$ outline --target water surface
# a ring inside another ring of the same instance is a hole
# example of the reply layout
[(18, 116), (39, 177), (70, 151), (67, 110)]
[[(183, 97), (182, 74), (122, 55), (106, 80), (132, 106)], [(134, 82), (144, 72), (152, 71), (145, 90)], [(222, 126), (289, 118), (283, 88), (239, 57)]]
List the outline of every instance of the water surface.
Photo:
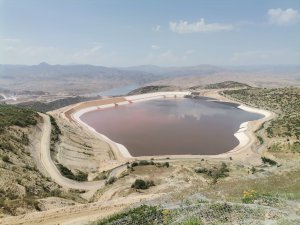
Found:
[(200, 98), (198, 99), (164, 99), (141, 102), (113, 108), (89, 112), (81, 116), (81, 120), (93, 127), (96, 131), (105, 135), (114, 141), (123, 144), (129, 151), (134, 156), (171, 155), (178, 155), (191, 154), (195, 155), (204, 154), (218, 154), (226, 152), (237, 146), (239, 142), (233, 135), (239, 128), (240, 124), (246, 121), (256, 120), (263, 117), (262, 115), (251, 113), (238, 109), (236, 104), (228, 103), (230, 104)]

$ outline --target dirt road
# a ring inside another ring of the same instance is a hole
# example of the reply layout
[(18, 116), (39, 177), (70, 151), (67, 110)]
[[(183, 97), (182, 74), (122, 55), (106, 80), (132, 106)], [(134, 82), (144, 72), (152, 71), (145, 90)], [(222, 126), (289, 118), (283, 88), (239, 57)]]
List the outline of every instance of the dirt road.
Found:
[(71, 206), (40, 212), (31, 213), (19, 216), (8, 217), (0, 220), (0, 225), (51, 225), (58, 225), (56, 224), (65, 225), (81, 225), (86, 224), (91, 221), (106, 217), (128, 207), (132, 204), (138, 203), (142, 200), (146, 200), (154, 197), (154, 195), (142, 195), (144, 196), (127, 197), (123, 197), (103, 202), (98, 202)]

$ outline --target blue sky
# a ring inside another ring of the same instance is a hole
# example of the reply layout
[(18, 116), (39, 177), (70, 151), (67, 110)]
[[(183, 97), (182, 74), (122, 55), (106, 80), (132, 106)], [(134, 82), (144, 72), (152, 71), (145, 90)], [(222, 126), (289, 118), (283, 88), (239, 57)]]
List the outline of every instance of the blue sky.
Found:
[(43, 61), (53, 64), (90, 64), (108, 66), (128, 66), (150, 64), (165, 66), (185, 66), (203, 64), (226, 65), (288, 64), (300, 64), (300, 0), (294, 0), (171, 0), (79, 0), (0, 0), (0, 64), (37, 64)]

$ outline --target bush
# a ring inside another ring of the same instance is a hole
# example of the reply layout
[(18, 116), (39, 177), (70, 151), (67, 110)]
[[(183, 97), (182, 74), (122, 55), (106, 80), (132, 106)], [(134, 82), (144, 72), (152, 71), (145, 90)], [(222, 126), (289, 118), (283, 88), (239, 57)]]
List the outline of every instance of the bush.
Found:
[(228, 172), (229, 172), (228, 166), (223, 162), (219, 168), (215, 167), (214, 167), (210, 169), (205, 168), (201, 168), (195, 169), (195, 172), (198, 173), (203, 173), (212, 178), (213, 178), (215, 184), (216, 181), (217, 183), (217, 179), (222, 178), (229, 176)]
[(150, 165), (154, 165), (154, 162), (152, 161), (143, 160), (139, 161), (138, 165), (141, 166)]
[(169, 168), (170, 164), (169, 166), (169, 162), (165, 162), (163, 165), (163, 167)]
[(62, 175), (70, 179), (78, 181), (87, 181), (88, 174), (85, 173), (81, 171), (78, 171), (77, 174), (75, 174), (69, 169), (61, 164), (58, 164), (58, 168)]
[(8, 156), (7, 155), (3, 155), (5, 156), (2, 156), (2, 160), (5, 162), (10, 163), (10, 160)]
[(131, 165), (131, 167), (135, 167), (139, 165), (138, 164), (137, 162), (133, 162)]
[(105, 185), (109, 185), (114, 183), (115, 181), (116, 183), (117, 178), (116, 177), (112, 177), (108, 179), (105, 183)]
[(134, 183), (132, 184), (131, 188), (140, 189), (147, 189), (152, 186), (155, 186), (154, 182), (152, 180), (148, 181), (140, 180), (142, 179), (136, 179)]
[(264, 164), (268, 164), (272, 166), (277, 165), (277, 162), (273, 160), (266, 157), (261, 157), (262, 161)]

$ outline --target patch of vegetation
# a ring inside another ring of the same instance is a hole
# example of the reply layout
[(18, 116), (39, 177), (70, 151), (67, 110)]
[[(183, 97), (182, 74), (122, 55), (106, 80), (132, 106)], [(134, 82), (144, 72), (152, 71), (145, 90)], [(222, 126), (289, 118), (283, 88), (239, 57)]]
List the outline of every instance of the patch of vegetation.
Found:
[(73, 180), (80, 181), (87, 181), (88, 174), (87, 174), (83, 172), (78, 170), (76, 174), (75, 174), (69, 169), (61, 164), (57, 164), (57, 166), (61, 174), (66, 177)]
[[(182, 223), (182, 225), (202, 225), (204, 224), (203, 221), (196, 217), (191, 217), (193, 218), (189, 218)], [(175, 225), (180, 225), (178, 224), (177, 224)]]
[(273, 111), (277, 113), (278, 117), (270, 123), (266, 129), (267, 136), (270, 138), (278, 137), (279, 138), (286, 138), (286, 137), (298, 140), (300, 139), (300, 88), (292, 87), (288, 88), (275, 88), (271, 89), (261, 88), (244, 89), (238, 90), (229, 90), (223, 91), (223, 94), (227, 95), (244, 103), (257, 107)]
[(220, 167), (214, 167), (207, 169), (209, 168), (201, 168), (195, 169), (195, 172), (198, 173), (202, 173), (213, 179), (213, 183), (216, 183), (219, 178), (224, 178), (229, 176), (229, 169), (227, 165), (223, 162)]
[(50, 115), (49, 118), (50, 116), (51, 129), (50, 146), (50, 151), (55, 152), (55, 148), (56, 144), (60, 141), (60, 136), (62, 133), (54, 117)]
[[(19, 108), (14, 106), (4, 105), (0, 105), (0, 162), (1, 166), (0, 171), (1, 175), (0, 184), (0, 217), (11, 215), (20, 215), (29, 212), (40, 211), (39, 199), (54, 196), (83, 201), (78, 194), (64, 192), (63, 194), (59, 186), (49, 178), (44, 176), (37, 169), (34, 159), (31, 155), (30, 149), (31, 147), (30, 142), (31, 140), (29, 134), (34, 130), (33, 126), (39, 121), (39, 115), (35, 112), (31, 110)], [(25, 190), (25, 197), (24, 194), (24, 188)]]
[(134, 183), (132, 184), (131, 188), (137, 189), (141, 189), (143, 190), (147, 189), (152, 186), (155, 186), (154, 182), (151, 180), (143, 181), (145, 180), (140, 179), (136, 179)]
[(127, 165), (127, 168), (130, 169), (130, 168), (133, 169), (134, 167), (141, 166), (155, 165), (157, 167), (164, 167), (168, 168), (170, 167), (170, 163), (169, 162), (165, 162), (161, 163), (155, 162), (152, 160), (148, 161), (146, 160), (142, 160), (140, 161), (135, 161), (130, 164)]
[(9, 156), (6, 155), (2, 156), (2, 158), (3, 162), (10, 163), (10, 161)]
[(264, 142), (263, 138), (260, 136), (258, 135), (256, 136), (259, 141), (259, 142), (261, 146)]
[(117, 178), (115, 177), (110, 177), (105, 183), (105, 185), (110, 185), (116, 182), (117, 180)]
[[(92, 223), (94, 225), (99, 225), (118, 224), (119, 220), (121, 224), (135, 224), (138, 220), (141, 224), (148, 225), (163, 224), (166, 220), (166, 218), (163, 212), (163, 210), (155, 206), (151, 206), (143, 205), (142, 206), (119, 213), (112, 216), (103, 220)], [(153, 219), (148, 219), (151, 218)]]
[(250, 88), (252, 87), (248, 85), (243, 83), (232, 81), (226, 81), (222, 82), (213, 84), (209, 84), (204, 87), (206, 89), (216, 89), (233, 88)]
[(40, 112), (46, 112), (54, 110), (73, 104), (86, 101), (97, 100), (100, 98), (98, 97), (85, 97), (78, 96), (74, 97), (70, 97), (62, 99), (60, 99), (47, 103), (45, 103), (37, 101), (27, 102), (18, 104), (19, 107), (30, 109)]
[(103, 171), (102, 173), (98, 175), (93, 179), (94, 181), (101, 180), (106, 180), (108, 176), (107, 177), (107, 172)]
[(273, 160), (266, 157), (261, 157), (261, 159), (264, 164), (268, 164), (272, 166), (278, 165), (277, 164), (277, 162)]
[(169, 91), (175, 88), (170, 86), (164, 86), (160, 85), (162, 86), (147, 86), (136, 89), (130, 92), (129, 91), (129, 95), (133, 95), (140, 94), (150, 93), (164, 91)]
[(13, 126), (26, 127), (37, 124), (37, 120), (36, 119), (38, 115), (36, 112), (32, 111), (33, 110), (19, 108), (15, 106), (3, 104), (0, 104), (0, 129), (6, 127)]
[(275, 196), (269, 193), (258, 193), (257, 191), (253, 190), (249, 190), (243, 192), (242, 202), (246, 204), (257, 204), (269, 206), (278, 206), (280, 203), (278, 196)]
[(300, 143), (299, 141), (295, 141), (293, 142), (289, 141), (285, 143), (276, 142), (271, 144), (268, 148), (269, 151), (274, 153), (286, 151), (287, 152), (300, 153)]

